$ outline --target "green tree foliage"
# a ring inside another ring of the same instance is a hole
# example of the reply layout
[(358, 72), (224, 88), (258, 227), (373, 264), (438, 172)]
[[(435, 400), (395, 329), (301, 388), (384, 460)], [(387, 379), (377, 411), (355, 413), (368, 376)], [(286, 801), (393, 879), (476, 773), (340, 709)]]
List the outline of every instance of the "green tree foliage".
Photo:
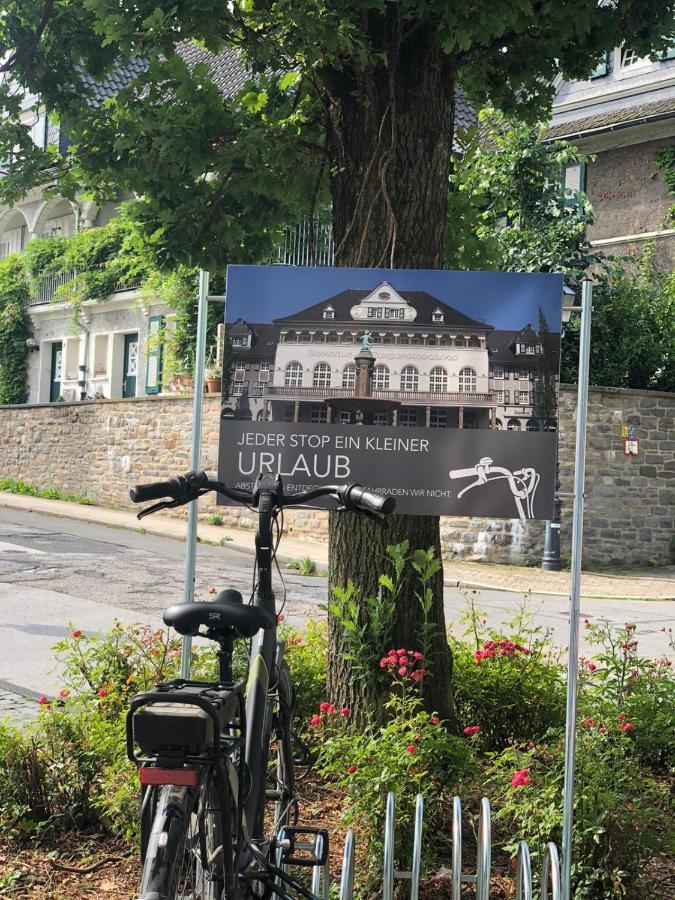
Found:
[(569, 280), (577, 280), (589, 263), (590, 249), (585, 236), (585, 228), (592, 220), (592, 210), (585, 194), (563, 189), (565, 166), (585, 163), (588, 158), (566, 142), (543, 142), (546, 126), (506, 117), (495, 109), (481, 110), (478, 124), (458, 135), (461, 153), (455, 160), (451, 176), (446, 244), (447, 265), (457, 268), (492, 268), (507, 271), (563, 271)]
[(19, 255), (11, 255), (0, 262), (0, 403), (13, 404), (26, 402), (27, 396), (26, 382), (28, 349), (26, 341), (31, 335), (30, 322), (27, 311), (29, 293), (24, 261)]
[[(608, 260), (604, 268), (595, 277), (593, 296), (592, 340), (590, 354), (590, 381), (594, 385), (670, 391), (675, 391), (675, 272), (662, 273), (655, 267), (653, 248), (649, 246), (637, 261)], [(576, 382), (579, 347), (579, 320), (575, 317), (566, 330), (562, 361), (562, 380)]]

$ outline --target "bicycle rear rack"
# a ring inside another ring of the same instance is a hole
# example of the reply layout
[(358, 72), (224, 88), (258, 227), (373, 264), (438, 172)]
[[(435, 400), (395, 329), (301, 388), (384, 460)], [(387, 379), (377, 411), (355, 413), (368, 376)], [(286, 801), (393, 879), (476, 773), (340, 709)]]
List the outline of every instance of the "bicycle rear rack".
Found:
[[(451, 879), (451, 900), (461, 900), (463, 883), (476, 885), (475, 900), (489, 900), (492, 859), (490, 802), (486, 797), (481, 800), (478, 824), (475, 874), (463, 873), (462, 842), (462, 807), (460, 798), (456, 795), (453, 800), (451, 868), (444, 871)], [(410, 870), (400, 871), (395, 868), (395, 820), (396, 802), (394, 793), (388, 793), (386, 805), (383, 861), (382, 900), (393, 900), (396, 881), (410, 881), (410, 900), (418, 900), (421, 872), (424, 819), (424, 798), (418, 794), (416, 801)], [(547, 843), (543, 857), (541, 875), (540, 900), (561, 900), (561, 883), (558, 851), (554, 843)], [(530, 851), (526, 841), (520, 841), (516, 859), (516, 885), (515, 900), (533, 900), (533, 884)], [(353, 900), (354, 886), (355, 839), (353, 830), (349, 829), (345, 841), (339, 890), (339, 900)], [(314, 866), (312, 870), (311, 891), (322, 900), (327, 900), (329, 893), (329, 860), (322, 866)]]

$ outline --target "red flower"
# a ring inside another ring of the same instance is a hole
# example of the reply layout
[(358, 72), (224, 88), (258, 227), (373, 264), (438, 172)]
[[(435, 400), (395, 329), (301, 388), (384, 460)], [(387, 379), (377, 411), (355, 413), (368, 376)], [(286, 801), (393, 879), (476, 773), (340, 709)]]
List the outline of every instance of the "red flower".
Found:
[(590, 661), (587, 665), (588, 670), (591, 672), (596, 671), (597, 667), (597, 665), (591, 662)]
[(217, 589), (213, 586), (211, 586), (210, 588), (209, 586), (208, 593), (211, 594), (215, 594), (217, 593)]
[(422, 680), (426, 674), (426, 669), (419, 669), (411, 673), (411, 678), (418, 681)]
[(431, 723), (435, 725), (438, 725), (441, 721), (440, 717), (436, 715), (431, 718)]
[(285, 614), (281, 613), (278, 613), (276, 617), (276, 623), (279, 624), (285, 620)]
[(600, 726), (598, 729), (599, 733), (604, 734), (608, 733), (607, 732), (607, 728), (604, 726)]
[(420, 652), (416, 651), (412, 654), (414, 659), (419, 661), (423, 659), (424, 659), (424, 655)]
[(404, 649), (400, 649), (396, 651), (396, 652), (398, 656), (405, 656), (406, 654), (406, 650)]
[(350, 775), (356, 773), (358, 770), (358, 766), (353, 764), (349, 766), (347, 770)]
[(98, 696), (102, 698), (103, 698), (108, 695), (106, 694), (108, 693), (106, 689), (104, 688), (103, 688), (98, 691)]
[(41, 705), (45, 705), (49, 704), (49, 698), (43, 695), (38, 698), (37, 702)]
[(406, 675), (407, 671), (407, 670), (405, 666), (401, 666), (398, 670), (398, 674), (401, 676), (402, 676)]
[(390, 662), (388, 657), (383, 657), (382, 659), (381, 657), (379, 664), (381, 668), (385, 668), (389, 666)]
[(514, 773), (511, 784), (512, 788), (516, 789), (521, 786), (525, 786), (529, 785), (529, 769), (521, 769), (523, 770), (518, 770)]
[(320, 711), (324, 712), (328, 712), (330, 709), (331, 704), (325, 701), (321, 703), (319, 707)]
[(321, 717), (316, 714), (311, 718), (310, 723), (311, 727), (317, 727), (321, 722)]
[(344, 707), (340, 710), (340, 714), (346, 717), (350, 715), (351, 713), (349, 708), (348, 707)]
[(76, 639), (80, 637), (82, 633), (81, 629), (77, 629), (72, 632), (72, 638)]
[(292, 645), (298, 645), (302, 643), (302, 639), (301, 636), (297, 635), (293, 635), (289, 640), (289, 644)]
[(628, 722), (623, 722), (620, 726), (620, 730), (624, 733), (631, 733), (635, 731), (635, 726), (631, 722), (627, 721)]
[(469, 726), (464, 729), (463, 733), (467, 736), (472, 736), (480, 731), (480, 727), (476, 725), (474, 726)]
[(416, 750), (417, 749), (416, 746), (411, 744), (406, 747), (406, 752), (410, 753), (414, 753)]
[(618, 714), (618, 718), (620, 721), (624, 721), (627, 717), (625, 712), (621, 712)]
[(592, 717), (589, 717), (582, 722), (582, 727), (587, 728), (594, 726), (596, 723), (596, 719)]

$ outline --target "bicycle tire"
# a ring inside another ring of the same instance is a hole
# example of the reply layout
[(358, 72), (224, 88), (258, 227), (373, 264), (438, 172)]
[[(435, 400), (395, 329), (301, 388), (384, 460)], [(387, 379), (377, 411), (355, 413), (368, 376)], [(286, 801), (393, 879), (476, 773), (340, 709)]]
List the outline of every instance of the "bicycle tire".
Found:
[(271, 775), (272, 785), (275, 796), (273, 805), (270, 804), (270, 811), (273, 815), (272, 831), (275, 835), (282, 826), (290, 824), (295, 802), (295, 781), (292, 736), (294, 694), (290, 670), (285, 660), (280, 669), (277, 687), (278, 696), (271, 737), (271, 746), (275, 746), (276, 750), (269, 757), (274, 760)]
[(148, 836), (140, 890), (138, 900), (223, 900), (225, 881), (222, 861), (225, 850), (218, 856), (216, 852), (223, 844), (219, 796), (210, 770), (199, 786), (195, 788), (166, 785), (159, 791), (152, 829)]

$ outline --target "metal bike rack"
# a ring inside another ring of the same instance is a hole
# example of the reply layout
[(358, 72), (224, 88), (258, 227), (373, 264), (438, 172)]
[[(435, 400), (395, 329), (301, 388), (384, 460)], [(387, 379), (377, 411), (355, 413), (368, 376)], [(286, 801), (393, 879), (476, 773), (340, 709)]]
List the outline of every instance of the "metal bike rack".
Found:
[[(476, 884), (476, 900), (489, 900), (492, 855), (490, 802), (486, 797), (481, 800), (477, 834), (476, 874), (462, 874), (462, 809), (460, 797), (454, 796), (453, 801), (452, 834), (452, 866), (448, 873), (451, 879), (451, 900), (462, 900), (462, 884)], [(410, 881), (410, 900), (418, 900), (421, 871), (422, 843), (424, 820), (424, 800), (421, 794), (416, 797), (411, 866), (410, 870), (400, 871), (395, 868), (395, 823), (396, 801), (394, 793), (388, 793), (386, 805), (383, 862), (383, 900), (393, 900), (396, 881)], [(540, 900), (561, 900), (561, 880), (559, 856), (555, 844), (549, 843), (546, 847), (542, 863)], [(521, 841), (518, 846), (516, 865), (516, 889), (515, 900), (533, 900), (533, 884), (530, 852), (527, 842)], [(347, 834), (344, 850), (339, 900), (352, 900), (354, 875), (354, 835), (351, 829)], [(325, 892), (327, 883), (327, 875), (321, 883)], [(322, 900), (328, 896), (323, 892)]]

